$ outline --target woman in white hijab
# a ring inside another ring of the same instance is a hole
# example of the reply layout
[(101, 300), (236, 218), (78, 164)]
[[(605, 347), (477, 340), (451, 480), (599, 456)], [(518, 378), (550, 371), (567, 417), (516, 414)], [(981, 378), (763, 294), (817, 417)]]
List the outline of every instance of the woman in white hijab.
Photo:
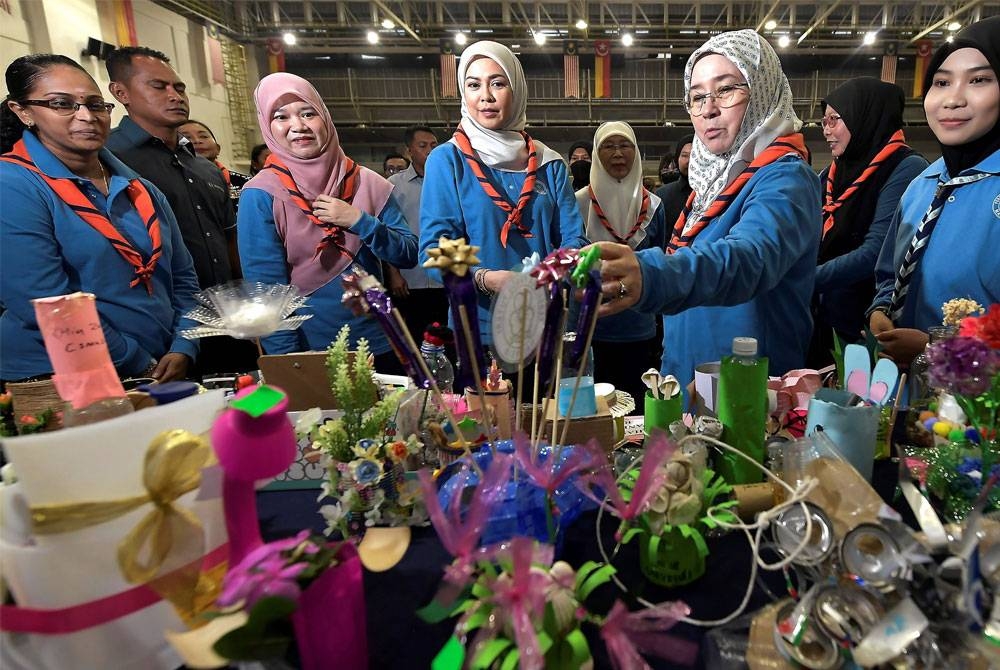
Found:
[(601, 311), (610, 314), (629, 308), (665, 314), (662, 372), (673, 374), (686, 385), (692, 379), (695, 366), (730, 354), (733, 337), (748, 336), (758, 339), (760, 355), (769, 357), (772, 375), (802, 366), (811, 332), (810, 303), (821, 224), (819, 180), (810, 167), (788, 83), (773, 48), (753, 30), (742, 30), (715, 36), (692, 54), (685, 69), (685, 103), (696, 132), (688, 174), (693, 190), (664, 252), (657, 250), (633, 251), (630, 246), (601, 242), (605, 298), (613, 299)]
[[(585, 226), (585, 234), (592, 241), (605, 241), (628, 245), (631, 250), (661, 249), (665, 246), (666, 226), (660, 198), (643, 187), (641, 159), (633, 129), (624, 122), (609, 122), (601, 125), (596, 131), (593, 142), (595, 159), (590, 167), (590, 185), (577, 191), (576, 198)], [(660, 358), (660, 341), (656, 334), (656, 315), (630, 309), (598, 321), (593, 340), (595, 375), (597, 381), (612, 383), (617, 388), (630, 393), (638, 402), (645, 392), (640, 376), (651, 367), (658, 367)]]
[(440, 237), (465, 238), (470, 244), (479, 246), (480, 265), (472, 268), (479, 293), (479, 329), (485, 344), (491, 344), (489, 317), (490, 295), (501, 287), (514, 267), (535, 251), (542, 257), (559, 247), (579, 247), (587, 244), (567, 169), (560, 155), (525, 133), (527, 89), (521, 64), (506, 46), (483, 40), (465, 48), (458, 69), (458, 82), (462, 97), (462, 121), (450, 141), (437, 147), (427, 159), (421, 202), (420, 261), (427, 260), (427, 250), (437, 245)]

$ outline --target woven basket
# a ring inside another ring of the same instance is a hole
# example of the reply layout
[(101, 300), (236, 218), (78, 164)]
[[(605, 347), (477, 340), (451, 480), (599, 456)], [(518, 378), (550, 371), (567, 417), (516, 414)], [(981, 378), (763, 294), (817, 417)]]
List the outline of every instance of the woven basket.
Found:
[(61, 411), (65, 404), (56, 391), (53, 383), (50, 379), (30, 382), (11, 382), (6, 385), (7, 391), (11, 394), (14, 416), (18, 418), (27, 415), (36, 416), (51, 408), (55, 413), (42, 430), (49, 431), (62, 429), (62, 418)]

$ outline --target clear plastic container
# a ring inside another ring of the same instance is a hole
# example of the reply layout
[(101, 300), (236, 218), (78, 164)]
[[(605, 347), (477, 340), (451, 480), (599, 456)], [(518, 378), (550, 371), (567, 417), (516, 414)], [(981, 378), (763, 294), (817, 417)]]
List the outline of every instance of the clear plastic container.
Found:
[(119, 398), (108, 398), (97, 401), (79, 409), (73, 408), (71, 404), (67, 403), (63, 413), (63, 424), (65, 428), (95, 423), (120, 416), (133, 413), (134, 409), (129, 399), (125, 397)]

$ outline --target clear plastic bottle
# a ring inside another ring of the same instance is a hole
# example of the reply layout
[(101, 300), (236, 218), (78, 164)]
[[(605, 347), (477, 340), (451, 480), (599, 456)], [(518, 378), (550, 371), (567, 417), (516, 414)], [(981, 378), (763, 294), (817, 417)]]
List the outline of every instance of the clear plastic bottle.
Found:
[(120, 416), (133, 413), (134, 409), (130, 400), (126, 397), (115, 397), (102, 399), (78, 409), (73, 408), (70, 403), (66, 403), (63, 415), (63, 424), (65, 428), (95, 423)]
[(443, 340), (428, 332), (424, 336), (420, 350), (430, 372), (442, 393), (452, 393), (455, 375), (453, 366), (446, 355)]

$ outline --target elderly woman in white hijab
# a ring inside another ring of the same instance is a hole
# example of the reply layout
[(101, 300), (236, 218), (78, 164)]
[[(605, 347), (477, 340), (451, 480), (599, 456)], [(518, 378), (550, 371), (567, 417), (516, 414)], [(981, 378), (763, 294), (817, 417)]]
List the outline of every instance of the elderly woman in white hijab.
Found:
[(757, 338), (760, 355), (769, 357), (771, 374), (780, 374), (803, 365), (811, 330), (810, 303), (821, 224), (819, 180), (806, 161), (807, 153), (792, 104), (792, 93), (773, 48), (753, 30), (742, 30), (715, 36), (692, 54), (685, 68), (685, 105), (696, 130), (688, 176), (694, 190), (675, 226), (665, 252), (652, 249), (636, 253), (629, 245), (601, 242), (603, 290), (607, 301), (601, 312), (608, 315), (628, 308), (665, 314), (662, 372), (673, 374), (686, 385), (692, 379), (695, 366), (730, 354), (733, 337), (746, 336)]
[[(632, 250), (662, 249), (666, 242), (666, 225), (660, 199), (643, 187), (641, 159), (633, 129), (624, 122), (609, 122), (601, 125), (595, 133), (593, 146), (595, 158), (590, 167), (590, 185), (577, 191), (576, 198), (585, 226), (585, 234), (592, 242), (605, 241), (626, 245)], [(645, 394), (641, 375), (651, 367), (658, 367), (660, 359), (660, 341), (656, 333), (656, 315), (629, 309), (598, 321), (593, 340), (595, 380), (612, 383), (616, 388), (629, 392), (637, 401)]]
[(483, 40), (465, 48), (458, 69), (458, 82), (462, 97), (462, 121), (450, 141), (437, 147), (427, 159), (421, 202), (420, 261), (427, 260), (427, 249), (437, 246), (439, 237), (463, 238), (481, 248), (477, 256), (482, 262), (472, 270), (480, 294), (478, 315), (483, 342), (490, 345), (489, 298), (509, 278), (510, 270), (535, 251), (542, 257), (559, 247), (579, 247), (587, 244), (567, 169), (560, 155), (525, 133), (527, 89), (521, 64), (506, 46)]

